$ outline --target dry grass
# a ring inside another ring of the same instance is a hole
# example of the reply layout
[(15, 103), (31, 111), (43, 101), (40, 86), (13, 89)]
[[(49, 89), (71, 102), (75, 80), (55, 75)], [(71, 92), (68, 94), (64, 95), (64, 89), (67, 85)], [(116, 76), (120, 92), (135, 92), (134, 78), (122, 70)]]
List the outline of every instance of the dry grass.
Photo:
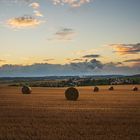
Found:
[(93, 87), (87, 87), (77, 88), (80, 92), (80, 96), (78, 100), (74, 102), (66, 100), (64, 94), (65, 88), (33, 88), (33, 94), (27, 95), (21, 94), (20, 89), (15, 87), (0, 87), (0, 140), (95, 140), (99, 139), (104, 140), (140, 140), (140, 91), (135, 92), (131, 90), (133, 86), (114, 86), (115, 90), (113, 91), (108, 91), (108, 86), (101, 86), (99, 92), (93, 94)]

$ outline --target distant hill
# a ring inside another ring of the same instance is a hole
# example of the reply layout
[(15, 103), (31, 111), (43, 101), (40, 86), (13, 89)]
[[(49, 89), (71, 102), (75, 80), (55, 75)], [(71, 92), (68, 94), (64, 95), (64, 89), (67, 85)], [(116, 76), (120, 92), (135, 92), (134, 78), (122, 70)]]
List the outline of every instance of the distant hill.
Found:
[(79, 78), (92, 78), (96, 79), (105, 78), (117, 78), (126, 77), (123, 75), (86, 75), (82, 76), (52, 76), (38, 77), (0, 77), (0, 81), (5, 80), (22, 80), (20, 81), (29, 80), (36, 80), (34, 81), (39, 80), (53, 80), (57, 79), (55, 80), (60, 79), (64, 79)]
[(84, 76), (86, 75), (80, 76), (53, 76), (37, 77), (0, 77), (0, 84), (10, 83), (25, 82), (32, 82), (36, 81), (36, 82), (40, 81), (44, 82), (42, 81), (57, 80), (64, 80), (75, 79), (79, 80), (77, 79), (96, 79), (94, 80), (98, 79), (96, 80), (101, 79), (108, 79), (123, 78), (140, 78), (140, 74), (136, 74), (138, 75), (123, 76), (125, 75), (88, 75)]
[(140, 74), (136, 74), (136, 75), (127, 76), (127, 77), (136, 78), (140, 78)]

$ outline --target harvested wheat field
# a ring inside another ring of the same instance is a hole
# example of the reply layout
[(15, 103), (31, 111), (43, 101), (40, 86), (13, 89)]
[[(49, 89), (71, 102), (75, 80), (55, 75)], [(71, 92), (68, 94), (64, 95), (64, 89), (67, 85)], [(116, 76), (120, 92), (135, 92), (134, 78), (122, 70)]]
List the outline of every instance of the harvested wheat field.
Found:
[[(108, 91), (109, 86), (99, 86), (100, 92), (93, 92), (93, 87), (78, 87), (79, 93), (80, 93), (78, 101), (66, 101), (64, 94), (66, 88), (32, 88), (32, 94), (22, 94), (20, 87), (11, 87), (1, 86), (0, 89), (0, 140), (99, 140), (140, 140), (140, 91), (132, 91), (133, 85), (127, 86), (114, 86), (114, 91)], [(136, 85), (137, 86), (140, 90), (140, 85)]]

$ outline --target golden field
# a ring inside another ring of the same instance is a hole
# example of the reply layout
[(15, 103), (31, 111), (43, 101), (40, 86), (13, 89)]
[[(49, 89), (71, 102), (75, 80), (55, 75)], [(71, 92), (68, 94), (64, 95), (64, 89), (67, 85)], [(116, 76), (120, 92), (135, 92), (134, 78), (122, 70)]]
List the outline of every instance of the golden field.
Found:
[[(114, 86), (115, 90), (113, 91), (109, 91), (107, 90), (109, 86), (99, 86), (100, 91), (94, 94), (92, 87), (78, 87), (80, 94), (78, 101), (68, 101), (65, 99), (64, 92), (66, 88), (32, 88), (33, 92), (29, 95), (25, 95), (21, 94), (21, 87), (16, 87), (0, 86), (0, 140), (99, 140), (140, 140), (140, 91), (131, 91), (133, 85), (122, 85), (118, 86)], [(140, 89), (140, 85), (137, 85), (139, 89)]]

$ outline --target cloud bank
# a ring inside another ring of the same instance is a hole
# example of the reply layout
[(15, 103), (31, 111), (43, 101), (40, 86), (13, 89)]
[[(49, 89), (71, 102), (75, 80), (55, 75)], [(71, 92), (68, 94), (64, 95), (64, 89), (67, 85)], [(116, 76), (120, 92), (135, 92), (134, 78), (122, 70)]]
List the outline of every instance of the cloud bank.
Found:
[(91, 55), (86, 55), (82, 57), (84, 58), (97, 58), (102, 57), (100, 55), (96, 54), (89, 54)]
[(96, 75), (115, 74), (122, 74), (126, 75), (133, 74), (138, 74), (140, 71), (140, 65), (135, 65), (132, 67), (120, 65), (122, 64), (120, 62), (116, 63), (111, 62), (105, 64), (100, 61), (96, 60), (97, 59), (93, 59), (89, 61), (77, 62), (71, 62), (73, 63), (63, 65), (59, 64), (53, 64), (45, 63), (33, 64), (28, 66), (16, 65), (4, 65), (0, 67), (0, 77), (13, 77), (13, 76), (17, 77), (28, 76), (26, 77), (39, 76), (52, 76), (69, 75)]

